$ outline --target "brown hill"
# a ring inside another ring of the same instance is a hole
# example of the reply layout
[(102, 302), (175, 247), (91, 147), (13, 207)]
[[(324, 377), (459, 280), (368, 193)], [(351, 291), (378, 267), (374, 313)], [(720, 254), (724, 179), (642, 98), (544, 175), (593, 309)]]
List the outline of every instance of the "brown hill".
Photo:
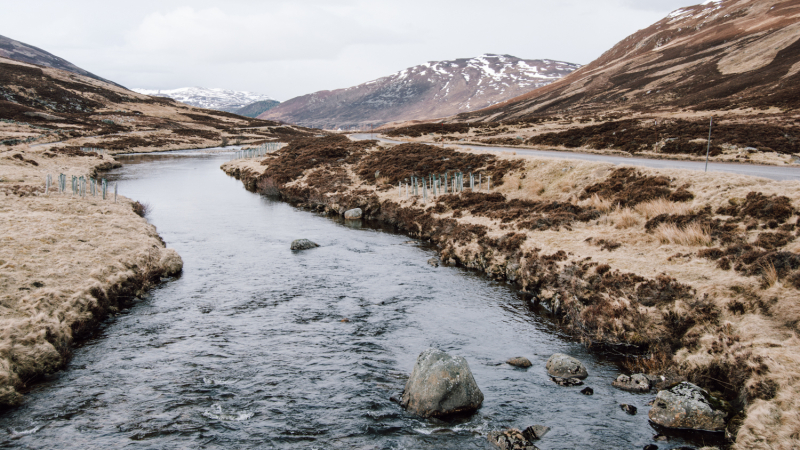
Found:
[(653, 25), (626, 38), (593, 62), (559, 81), (521, 96), (476, 112), (459, 115), (458, 120), (498, 121), (559, 114), (608, 116), (610, 111), (625, 114), (662, 112), (689, 109), (698, 111), (723, 110), (748, 107), (796, 109), (800, 104), (800, 0), (711, 0), (699, 5), (679, 9)]
[(101, 148), (111, 153), (211, 147), (226, 143), (252, 143), (270, 140), (285, 140), (290, 136), (314, 132), (271, 122), (239, 116), (230, 113), (187, 106), (166, 98), (148, 96), (128, 90), (115, 84), (77, 73), (22, 62), (0, 57), (0, 150), (28, 144), (60, 143), (52, 148), (74, 147)]
[(547, 60), (525, 60), (508, 55), (494, 55), (488, 54), (473, 58), (448, 61), (430, 62), (400, 71), (392, 75), (345, 89), (318, 92), (291, 99), (258, 116), (260, 118), (326, 129), (375, 126), (390, 122), (414, 119), (434, 119), (477, 109), (514, 97), (537, 87), (547, 85), (578, 69), (579, 65)]

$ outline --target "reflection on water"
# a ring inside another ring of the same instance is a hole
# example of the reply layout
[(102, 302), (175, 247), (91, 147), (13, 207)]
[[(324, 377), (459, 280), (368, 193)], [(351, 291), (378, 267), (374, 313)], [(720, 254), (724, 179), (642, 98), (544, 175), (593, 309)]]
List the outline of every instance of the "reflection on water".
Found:
[[(24, 407), (0, 415), (0, 441), (4, 447), (55, 448), (341, 448), (351, 449), (430, 448), (443, 449), (490, 448), (484, 435), (493, 428), (542, 424), (553, 427), (539, 448), (642, 448), (654, 435), (645, 415), (652, 395), (637, 395), (612, 389), (609, 382), (618, 374), (615, 366), (593, 357), (529, 309), (527, 301), (508, 287), (460, 269), (428, 266), (433, 251), (403, 236), (363, 226), (361, 221), (343, 223), (244, 191), (240, 182), (225, 175), (218, 167), (231, 155), (183, 151), (184, 155), (144, 155), (125, 158), (126, 166), (115, 174), (122, 194), (152, 205), (150, 219), (169, 246), (177, 249), (184, 259), (184, 275), (159, 287), (129, 310), (106, 321), (95, 337), (77, 350), (67, 369), (52, 376), (29, 393)], [(430, 346), (466, 357), (485, 396), (484, 406), (475, 416), (450, 423), (407, 416), (389, 397), (400, 392), (418, 354)], [(546, 360), (554, 351), (572, 354), (586, 362), (595, 396), (582, 396), (577, 388), (561, 388), (550, 381), (544, 370)], [(322, 246), (302, 253), (288, 250), (291, 240), (309, 238)], [(534, 366), (524, 371), (501, 363), (517, 355), (528, 357)], [(631, 417), (618, 407), (621, 402), (636, 405), (641, 412)]]

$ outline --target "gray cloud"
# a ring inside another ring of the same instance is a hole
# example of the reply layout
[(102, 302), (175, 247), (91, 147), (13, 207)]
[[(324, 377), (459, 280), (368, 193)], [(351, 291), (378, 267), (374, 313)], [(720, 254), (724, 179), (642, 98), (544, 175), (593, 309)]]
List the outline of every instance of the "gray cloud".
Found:
[(448, 1), (414, 0), (398, 1), (334, 0), (267, 1), (143, 0), (136, 2), (102, 2), (94, 0), (42, 1), (5, 4), (4, 16), (14, 18), (4, 23), (3, 35), (43, 48), (90, 71), (130, 87), (167, 89), (191, 85), (253, 91), (269, 94), (281, 100), (323, 89), (333, 89), (361, 83), (426, 61), (470, 57), (485, 53), (504, 53), (526, 58), (546, 58), (586, 64), (628, 35), (655, 22), (684, 3), (668, 0), (639, 1), (627, 0), (507, 0), (490, 3), (476, 0)]

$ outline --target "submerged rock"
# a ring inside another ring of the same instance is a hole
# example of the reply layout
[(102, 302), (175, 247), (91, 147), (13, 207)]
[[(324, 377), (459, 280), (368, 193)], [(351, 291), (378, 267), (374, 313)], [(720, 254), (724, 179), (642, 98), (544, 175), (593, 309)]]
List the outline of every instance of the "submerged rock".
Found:
[(659, 425), (669, 428), (699, 430), (719, 432), (724, 430), (726, 413), (721, 410), (722, 404), (712, 397), (704, 390), (690, 382), (682, 382), (667, 390), (659, 391), (648, 415), (650, 420)]
[(590, 387), (586, 387), (580, 391), (581, 394), (589, 396), (593, 395), (594, 393), (593, 389)]
[(436, 258), (431, 258), (426, 262), (430, 265), (434, 267), (438, 267), (439, 265), (439, 260)]
[(532, 363), (527, 358), (521, 357), (516, 357), (506, 360), (507, 364), (517, 367), (523, 368), (527, 368), (532, 366)]
[(623, 390), (634, 392), (647, 392), (651, 389), (650, 381), (644, 374), (635, 374), (630, 376), (626, 375), (619, 375), (612, 385)]
[(583, 385), (583, 381), (578, 378), (568, 378), (550, 377), (552, 381), (561, 386), (568, 387), (578, 386)]
[(453, 357), (438, 349), (428, 349), (421, 353), (417, 359), (404, 391), (401, 405), (409, 411), (423, 417), (442, 417), (460, 413), (467, 413), (477, 410), (482, 404), (484, 396), (474, 379), (466, 360), (462, 357)]
[(304, 250), (319, 247), (319, 245), (307, 239), (300, 239), (294, 240), (291, 244), (291, 250)]
[(638, 410), (635, 406), (627, 404), (621, 404), (620, 406), (623, 411), (630, 415), (636, 415), (638, 411)]
[(528, 427), (524, 430), (522, 434), (529, 441), (533, 441), (538, 440), (543, 438), (545, 434), (550, 431), (550, 428), (542, 425), (533, 425)]
[(349, 210), (345, 211), (344, 215), (345, 219), (358, 219), (362, 218), (363, 212), (360, 208), (356, 208)]
[(497, 431), (493, 431), (488, 434), (488, 440), (497, 447), (503, 450), (538, 450), (538, 448), (534, 445), (517, 429), (509, 428), (509, 429)]
[(578, 360), (565, 354), (557, 353), (551, 356), (548, 360), (546, 366), (548, 373), (551, 377), (565, 379), (576, 378), (581, 380), (587, 377), (588, 373), (584, 365)]

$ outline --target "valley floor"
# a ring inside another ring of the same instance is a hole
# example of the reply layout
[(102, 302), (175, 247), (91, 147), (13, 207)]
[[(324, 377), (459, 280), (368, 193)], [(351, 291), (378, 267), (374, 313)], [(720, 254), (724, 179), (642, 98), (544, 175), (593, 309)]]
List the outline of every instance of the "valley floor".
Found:
[[(796, 374), (800, 372), (800, 248), (798, 218), (800, 207), (800, 182), (771, 180), (726, 174), (638, 168), (599, 163), (449, 149), (419, 144), (390, 145), (369, 141), (353, 142), (340, 135), (317, 139), (298, 139), (277, 153), (262, 158), (234, 160), (221, 166), (225, 172), (242, 180), (248, 189), (279, 197), (310, 209), (336, 214), (359, 206), (368, 218), (379, 220), (438, 245), (442, 264), (476, 268), (491, 277), (515, 283), (557, 316), (566, 328), (589, 345), (611, 347), (632, 355), (625, 364), (631, 370), (666, 376), (668, 382), (687, 378), (733, 402), (728, 432), (736, 441), (736, 448), (796, 448), (800, 443), (800, 380)], [(405, 193), (412, 176), (431, 184), (430, 173), (439, 175), (442, 184), (438, 192)], [(466, 173), (463, 192), (452, 193), (453, 175), (457, 170)], [(475, 189), (470, 189), (468, 172), (476, 174)], [(486, 177), (493, 177), (490, 191)]]

